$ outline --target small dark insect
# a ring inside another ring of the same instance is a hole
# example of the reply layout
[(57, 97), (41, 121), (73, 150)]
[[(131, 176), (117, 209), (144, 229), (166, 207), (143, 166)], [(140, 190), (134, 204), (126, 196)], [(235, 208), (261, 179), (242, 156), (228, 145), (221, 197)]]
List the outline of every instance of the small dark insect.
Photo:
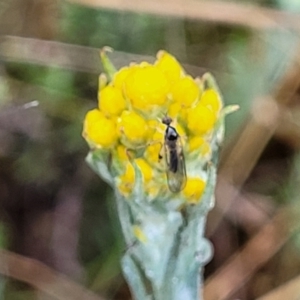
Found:
[(166, 169), (167, 175), (167, 179), (169, 188), (171, 192), (176, 193), (180, 192), (184, 188), (186, 184), (186, 170), (184, 157), (182, 143), (179, 135), (174, 127), (170, 125), (172, 123), (172, 119), (166, 116), (162, 119), (162, 123), (167, 125), (164, 138), (164, 146), (165, 158), (167, 170)]

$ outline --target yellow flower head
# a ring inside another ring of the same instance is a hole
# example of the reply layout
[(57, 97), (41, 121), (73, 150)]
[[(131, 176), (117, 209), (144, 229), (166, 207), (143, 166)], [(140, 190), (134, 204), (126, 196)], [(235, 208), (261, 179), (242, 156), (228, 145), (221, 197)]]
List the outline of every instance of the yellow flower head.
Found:
[[(200, 169), (210, 161), (212, 154), (212, 149), (218, 148), (212, 146), (216, 135), (211, 134), (213, 130), (217, 130), (222, 122), (217, 122), (224, 114), (221, 98), (214, 80), (210, 74), (205, 74), (200, 78), (193, 78), (186, 73), (175, 57), (164, 51), (158, 52), (156, 61), (152, 64), (145, 62), (126, 66), (117, 71), (102, 50), (101, 55), (108, 74), (99, 78), (99, 109), (94, 109), (87, 113), (84, 123), (83, 135), (92, 148), (100, 148), (100, 157), (113, 157), (107, 172), (112, 172), (113, 181), (121, 194), (126, 198), (136, 194), (136, 187), (143, 186), (142, 194), (151, 202), (160, 197), (166, 201), (172, 198), (172, 193), (177, 193), (176, 201), (170, 206), (179, 208), (181, 204), (195, 204), (200, 200), (207, 182), (200, 178), (199, 174), (206, 174), (207, 170)], [(141, 171), (142, 176), (137, 178), (133, 164)], [(143, 240), (141, 232), (135, 227), (135, 234)], [(143, 185), (136, 185), (138, 180), (142, 180)]]
[[(236, 107), (222, 108), (222, 104), (214, 78), (208, 73), (195, 79), (186, 74), (176, 59), (165, 51), (159, 52), (154, 63), (143, 62), (138, 64), (132, 64), (117, 71), (102, 49), (101, 54), (103, 66), (106, 71), (108, 82), (104, 80), (99, 82), (99, 108), (88, 112), (85, 119), (83, 134), (91, 149), (86, 160), (95, 172), (114, 189), (120, 221), (128, 250), (122, 261), (123, 270), (133, 290), (136, 286), (140, 290), (141, 298), (163, 298), (160, 288), (148, 291), (143, 282), (136, 284), (129, 278), (131, 274), (140, 276), (140, 269), (146, 270), (147, 284), (156, 287), (168, 285), (167, 293), (162, 293), (170, 299), (179, 299), (191, 298), (198, 293), (199, 287), (192, 283), (195, 289), (182, 289), (183, 286), (191, 286), (191, 281), (211, 256), (211, 246), (204, 238), (200, 239), (196, 232), (203, 231), (205, 217), (213, 205), (217, 171), (215, 163), (223, 136), (225, 115), (233, 111)], [(170, 269), (178, 279), (175, 283), (171, 276), (165, 276)], [(174, 249), (179, 249), (178, 259), (172, 255)], [(135, 262), (135, 257), (139, 265), (138, 271)]]

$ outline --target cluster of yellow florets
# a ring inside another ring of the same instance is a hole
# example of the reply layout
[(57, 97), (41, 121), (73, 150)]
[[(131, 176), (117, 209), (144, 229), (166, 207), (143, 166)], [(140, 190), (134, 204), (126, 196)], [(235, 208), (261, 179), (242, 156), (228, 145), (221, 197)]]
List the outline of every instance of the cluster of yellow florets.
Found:
[[(206, 87), (201, 77), (194, 79), (186, 73), (176, 59), (165, 51), (160, 51), (157, 56), (157, 60), (152, 64), (145, 62), (124, 67), (115, 73), (111, 82), (105, 85), (99, 84), (98, 103), (98, 108), (92, 110), (87, 113), (84, 123), (83, 135), (92, 149), (101, 149), (112, 153), (114, 167), (117, 171), (116, 184), (121, 194), (125, 196), (129, 195), (133, 189), (135, 178), (135, 172), (129, 158), (131, 150), (134, 154), (135, 162), (143, 174), (144, 192), (154, 199), (158, 193), (168, 191), (166, 179), (164, 161), (159, 161), (158, 157), (161, 151), (166, 127), (161, 121), (164, 115), (170, 116), (173, 120), (172, 126), (174, 126), (181, 137), (184, 148), (185, 160), (209, 158), (211, 150), (209, 140), (223, 104), (217, 91), (210, 87)], [(188, 171), (186, 185), (182, 192), (184, 197), (192, 203), (197, 202), (200, 198), (205, 186), (205, 181), (198, 176), (190, 176)]]

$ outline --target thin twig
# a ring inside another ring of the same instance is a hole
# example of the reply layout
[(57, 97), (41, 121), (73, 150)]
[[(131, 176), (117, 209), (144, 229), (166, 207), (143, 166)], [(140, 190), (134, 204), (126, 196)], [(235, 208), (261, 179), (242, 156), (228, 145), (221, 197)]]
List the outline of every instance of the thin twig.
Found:
[[(299, 56), (294, 58), (294, 63), (285, 75), (281, 83), (277, 85), (277, 90), (273, 92), (273, 97), (268, 96), (256, 102), (262, 107), (255, 107), (254, 112), (249, 118), (239, 137), (235, 141), (230, 153), (223, 161), (220, 171), (217, 189), (217, 204), (224, 212), (232, 205), (239, 195), (239, 191), (250, 174), (264, 149), (276, 131), (277, 126), (280, 121), (280, 114), (282, 108), (291, 103), (300, 83), (300, 73)], [(291, 235), (294, 231), (287, 222), (298, 222), (299, 215), (294, 218), (293, 210), (289, 209), (283, 211), (279, 211), (274, 220), (263, 228), (257, 235), (250, 240), (240, 254), (235, 254), (229, 262), (207, 281), (204, 291), (205, 299), (210, 300), (226, 299), (236, 291), (241, 288), (244, 284), (257, 269), (265, 263), (278, 251)], [(219, 221), (215, 220), (215, 228)], [(282, 228), (284, 223), (287, 228)]]
[(281, 112), (281, 117), (280, 115), (281, 120), (277, 128), (275, 133), (276, 137), (282, 140), (287, 144), (293, 148), (293, 149), (298, 150), (300, 149), (300, 125), (298, 119), (299, 121), (300, 112), (299, 108), (295, 107), (292, 107), (291, 109)]
[(284, 299), (293, 300), (298, 300), (300, 297), (300, 276), (297, 276), (297, 277), (291, 280), (275, 289), (271, 291), (265, 295), (258, 298), (257, 300), (280, 300)]
[[(18, 37), (19, 36), (3, 36), (0, 40), (0, 56), (4, 61), (24, 63), (29, 64), (33, 64), (50, 67), (56, 67), (71, 70), (99, 74), (104, 71), (101, 67), (99, 53), (100, 55), (100, 49), (96, 48), (70, 44), (53, 41), (47, 41), (38, 39)], [(109, 55), (115, 66), (117, 68), (123, 67), (131, 62), (136, 62), (138, 63), (143, 61), (154, 62), (154, 57), (152, 56), (142, 55), (117, 51), (113, 51)], [(204, 73), (206, 69), (191, 65), (183, 64), (186, 71), (193, 76), (198, 76)]]
[[(269, 96), (256, 101), (260, 106), (255, 108), (252, 115), (250, 115), (239, 135), (234, 141), (231, 149), (227, 150), (228, 155), (224, 155), (221, 162), (216, 190), (217, 206), (225, 213), (239, 197), (239, 190), (247, 179), (253, 169), (266, 146), (275, 133), (278, 125), (282, 119), (280, 114), (285, 106), (291, 102), (300, 84), (300, 72), (299, 57), (295, 57), (294, 63), (285, 75), (281, 83), (277, 84), (278, 88), (274, 93), (273, 99)], [(218, 225), (221, 220), (222, 214), (214, 220), (214, 226), (209, 230), (213, 231)]]
[(281, 27), (285, 27), (291, 29), (300, 30), (300, 19), (299, 15), (268, 8), (263, 8), (252, 5), (245, 5), (232, 2), (185, 0), (150, 0), (146, 1), (134, 0), (129, 1), (115, 0), (69, 0), (67, 1), (97, 8), (102, 8), (114, 10), (128, 11), (138, 13), (144, 13), (164, 16), (194, 19), (241, 26), (256, 29), (268, 29)]
[[(249, 117), (243, 129), (238, 137), (234, 142), (233, 146), (230, 150), (229, 154), (224, 156), (221, 162), (220, 174), (220, 178), (225, 178), (231, 184), (233, 184), (237, 187), (241, 187), (248, 177), (266, 146), (276, 131), (278, 125), (281, 120), (280, 115), (285, 106), (291, 103), (296, 92), (300, 84), (300, 59), (299, 52), (296, 52), (296, 56), (293, 61), (293, 63), (284, 76), (281, 82), (277, 84), (277, 90), (273, 92), (273, 96), (268, 96), (258, 99), (254, 102), (253, 112)], [(217, 186), (217, 190), (222, 191), (222, 186)], [(220, 201), (222, 201), (222, 197), (220, 197)], [(235, 197), (228, 197), (232, 199)], [(227, 207), (229, 204), (227, 200)], [(300, 50), (300, 45), (298, 47)]]
[(105, 299), (95, 294), (69, 279), (63, 275), (56, 272), (44, 264), (36, 260), (19, 255), (2, 249), (0, 252), (0, 274), (22, 281), (27, 283), (48, 295), (60, 300), (103, 300)]
[(209, 300), (222, 300), (227, 299), (243, 286), (256, 270), (267, 262), (286, 242), (296, 231), (300, 229), (299, 216), (299, 210), (297, 205), (279, 210), (273, 219), (267, 224), (248, 242), (242, 250), (232, 256), (230, 260), (225, 265), (220, 268), (218, 272), (210, 277), (206, 282), (204, 286), (204, 299)]

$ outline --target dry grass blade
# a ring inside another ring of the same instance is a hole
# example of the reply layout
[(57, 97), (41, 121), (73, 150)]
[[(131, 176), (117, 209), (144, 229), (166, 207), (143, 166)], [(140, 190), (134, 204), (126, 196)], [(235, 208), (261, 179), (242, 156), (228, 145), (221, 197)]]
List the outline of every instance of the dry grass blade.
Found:
[(144, 1), (134, 0), (129, 1), (113, 0), (69, 0), (67, 1), (97, 8), (103, 8), (115, 10), (129, 11), (139, 13), (143, 13), (194, 19), (247, 27), (258, 29), (269, 29), (283, 26), (284, 27), (292, 29), (300, 30), (300, 19), (299, 15), (266, 8), (261, 8), (254, 6), (235, 3), (215, 1), (177, 0), (170, 1), (170, 0), (161, 1), (157, 0)]
[(9, 61), (53, 67), (58, 67), (66, 69), (74, 70), (93, 73), (99, 73), (99, 55), (99, 49), (75, 45), (71, 45), (54, 41), (46, 41), (38, 39), (9, 36), (5, 36), (1, 38), (0, 47), (0, 53), (4, 60)]
[(209, 300), (222, 300), (227, 299), (235, 292), (240, 289), (256, 270), (268, 261), (286, 242), (296, 231), (300, 229), (299, 218), (299, 212), (297, 207), (291, 206), (278, 211), (274, 218), (259, 231), (245, 246), (241, 251), (232, 256), (232, 258), (214, 275), (207, 280), (204, 286), (204, 299)]
[(257, 161), (265, 147), (275, 132), (279, 122), (281, 121), (280, 114), (286, 105), (290, 104), (300, 84), (300, 58), (298, 54), (294, 60), (293, 64), (287, 72), (280, 83), (277, 84), (277, 89), (274, 93), (273, 97), (266, 96), (265, 98), (258, 99), (254, 102), (253, 113), (249, 118), (243, 130), (235, 143), (228, 156), (224, 158), (222, 164), (220, 172), (224, 178), (230, 178), (229, 181), (239, 186), (243, 185)]
[[(293, 64), (283, 78), (281, 83), (277, 84), (277, 90), (273, 92), (273, 97), (265, 97), (254, 102), (253, 111), (240, 134), (229, 153), (225, 158), (221, 167), (217, 191), (218, 205), (224, 211), (229, 208), (238, 195), (238, 192), (248, 177), (268, 142), (275, 133), (279, 122), (282, 121), (282, 111), (286, 111), (287, 106), (292, 102), (299, 86), (300, 71), (299, 58), (297, 55), (294, 60)], [(246, 281), (252, 276), (255, 271), (269, 260), (284, 244), (287, 240), (295, 231), (299, 227), (298, 222), (299, 216), (296, 212), (295, 208), (288, 208), (284, 210), (279, 210), (274, 219), (268, 224), (262, 227), (261, 231), (250, 240), (242, 251), (233, 255), (229, 262), (219, 269), (221, 270), (211, 277), (205, 285), (204, 291), (205, 299), (208, 300), (212, 299), (216, 300), (227, 299), (243, 286)], [(227, 185), (233, 185), (235, 189), (229, 189), (227, 194), (224, 195)]]
[(16, 254), (4, 250), (0, 250), (0, 274), (22, 281), (27, 283), (55, 299), (62, 300), (104, 300), (103, 298), (94, 294), (78, 284), (72, 281), (36, 260), (32, 259)]
[(281, 114), (281, 120), (276, 130), (275, 135), (282, 140), (283, 140), (288, 144), (292, 146), (292, 148), (299, 150), (300, 148), (300, 125), (298, 121), (299, 119), (300, 114), (300, 110), (298, 108), (292, 107), (292, 109), (286, 111)]
[[(216, 204), (224, 214), (239, 196), (239, 190), (249, 176), (266, 146), (272, 137), (276, 132), (279, 122), (282, 122), (283, 115), (282, 112), (286, 112), (285, 106), (289, 104), (293, 99), (293, 95), (295, 94), (300, 83), (300, 71), (299, 58), (296, 56), (294, 64), (288, 71), (284, 77), (281, 83), (278, 84), (278, 90), (274, 92), (274, 98), (267, 97), (256, 100), (253, 107), (254, 114), (250, 115), (243, 129), (235, 140), (231, 148), (226, 151), (221, 161), (221, 164), (216, 191), (217, 200)], [(210, 228), (211, 232), (217, 227), (223, 215), (219, 215), (214, 221), (215, 225)]]
[(300, 297), (300, 276), (297, 276), (297, 277), (280, 286), (272, 291), (263, 296), (258, 298), (257, 300), (280, 300), (284, 299), (293, 300), (298, 300)]
[[(90, 73), (99, 74), (101, 71), (100, 56), (99, 58), (100, 49), (98, 48), (89, 47), (52, 41), (47, 41), (38, 39), (18, 37), (19, 36), (3, 36), (0, 40), (0, 56), (5, 61), (40, 65), (42, 66), (63, 68), (69, 70), (86, 72)], [(154, 61), (154, 57), (118, 51), (113, 51), (110, 56), (116, 67), (119, 68), (131, 62)], [(206, 69), (191, 65), (184, 64), (184, 68), (191, 74), (198, 76), (206, 71)]]

